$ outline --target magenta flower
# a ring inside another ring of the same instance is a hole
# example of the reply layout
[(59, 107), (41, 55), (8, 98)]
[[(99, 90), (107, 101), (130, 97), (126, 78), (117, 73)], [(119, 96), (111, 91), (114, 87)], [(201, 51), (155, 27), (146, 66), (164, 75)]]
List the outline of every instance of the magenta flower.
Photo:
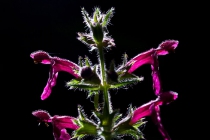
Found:
[(173, 52), (177, 47), (179, 43), (179, 41), (175, 40), (168, 40), (164, 41), (160, 44), (159, 45), (157, 49), (156, 47), (157, 54), (160, 55), (165, 55), (169, 53), (169, 52)]
[(157, 125), (159, 130), (164, 138), (164, 140), (170, 140), (170, 138), (163, 126), (161, 122), (159, 107), (159, 106), (164, 104), (168, 104), (172, 101), (176, 100), (178, 96), (179, 95), (175, 92), (171, 91), (166, 92), (162, 92), (160, 76), (159, 71), (158, 56), (161, 55), (165, 55), (169, 53), (170, 52), (175, 50), (178, 44), (178, 41), (172, 40), (166, 40), (159, 45), (158, 48), (154, 49), (153, 48), (147, 51), (140, 54), (133, 58), (124, 65), (124, 68), (127, 68), (129, 74), (130, 73), (131, 73), (141, 66), (145, 64), (150, 64), (151, 66), (152, 72), (153, 86), (154, 94), (158, 96), (156, 100), (153, 100), (141, 106), (134, 111), (132, 118), (130, 122), (131, 125), (136, 123), (142, 118), (147, 116), (151, 116), (153, 121)]
[(70, 140), (71, 138), (71, 137), (66, 130), (67, 129), (61, 129), (60, 134), (60, 138), (59, 136), (58, 140)]
[(160, 100), (158, 99), (154, 100), (153, 100), (141, 106), (136, 109), (135, 110), (133, 113), (132, 120), (131, 118), (130, 124), (134, 124), (140, 120), (140, 119), (144, 117), (149, 116), (151, 115), (153, 110), (152, 109), (151, 107), (154, 105), (157, 106), (161, 104)]
[(32, 60), (33, 58), (35, 63), (50, 64), (51, 66), (51, 68), (49, 74), (49, 78), (41, 96), (41, 99), (44, 100), (50, 96), (52, 89), (56, 84), (56, 80), (58, 75), (58, 72), (63, 71), (67, 72), (74, 76), (74, 77), (78, 78), (79, 76), (75, 71), (75, 70), (77, 71), (79, 70), (79, 66), (76, 64), (68, 60), (57, 57), (51, 57), (47, 52), (41, 51), (37, 51), (32, 53), (31, 52), (30, 58), (31, 56)]
[(157, 53), (155, 53), (151, 56), (153, 61), (153, 63), (151, 64), (153, 83), (153, 87), (155, 94), (159, 97), (155, 100), (151, 101), (148, 103), (141, 106), (135, 110), (131, 121), (130, 123), (133, 124), (135, 123), (143, 117), (150, 116), (151, 116), (153, 121), (158, 127), (158, 128), (164, 139), (165, 140), (170, 140), (170, 138), (167, 132), (164, 128), (161, 122), (159, 106), (163, 104), (168, 104), (178, 98), (178, 94), (176, 92), (170, 91), (166, 92), (162, 92), (161, 87), (160, 77), (159, 72), (158, 58)]
[(178, 95), (177, 93), (172, 91), (167, 91), (169, 92), (164, 92), (155, 100), (153, 100), (137, 108), (134, 112), (132, 118), (130, 122), (131, 125), (134, 124), (144, 117), (151, 116), (151, 117), (153, 121), (158, 127), (159, 130), (164, 138), (164, 140), (170, 140), (170, 138), (167, 132), (164, 128), (161, 122), (159, 106), (163, 104), (168, 104), (173, 101), (177, 99)]
[[(152, 73), (153, 85), (153, 89), (155, 93), (155, 95), (159, 96), (163, 102), (164, 101), (167, 100), (168, 102), (171, 101), (176, 100), (174, 99), (178, 98), (178, 95), (174, 92), (170, 91), (167, 95), (167, 92), (162, 92), (162, 88), (161, 83), (159, 71), (158, 57), (155, 53), (153, 56), (153, 64), (151, 64)], [(172, 95), (174, 96), (171, 96)]]
[(125, 67), (129, 67), (128, 72), (129, 73), (131, 73), (141, 66), (145, 64), (152, 64), (153, 62), (153, 58), (152, 56), (155, 52), (158, 55), (165, 55), (172, 51), (174, 51), (178, 45), (179, 42), (175, 40), (167, 40), (163, 42), (158, 46), (159, 47), (155, 49), (153, 48), (145, 52), (141, 53), (133, 58), (125, 64)]
[(153, 88), (155, 95), (159, 95), (160, 94), (162, 89), (161, 88), (161, 83), (160, 79), (159, 68), (158, 57), (156, 53), (152, 55), (153, 61), (153, 63), (151, 65), (152, 73), (153, 87)]
[(158, 97), (156, 100), (153, 100), (141, 106), (134, 111), (132, 119), (130, 123), (133, 124), (134, 124), (142, 118), (148, 116), (150, 116), (154, 110), (153, 110), (152, 106), (158, 106), (164, 104), (168, 104), (173, 101), (177, 99), (178, 95), (177, 93), (172, 91), (167, 91), (169, 92), (164, 92), (159, 96)]
[(164, 139), (165, 140), (171, 140), (170, 136), (169, 135), (163, 126), (161, 122), (160, 111), (160, 110), (159, 106), (152, 106), (153, 113), (152, 111), (151, 117), (153, 121), (158, 127), (158, 129)]
[(53, 127), (53, 133), (55, 140), (70, 140), (70, 136), (66, 130), (66, 128), (69, 128), (75, 130), (79, 128), (79, 126), (77, 126), (74, 122), (74, 121), (76, 118), (68, 116), (60, 116), (56, 115), (52, 117), (51, 117), (49, 113), (43, 110), (36, 110), (38, 111), (33, 111), (32, 113), (35, 117), (39, 118), (41, 122), (48, 123), (52, 123)]

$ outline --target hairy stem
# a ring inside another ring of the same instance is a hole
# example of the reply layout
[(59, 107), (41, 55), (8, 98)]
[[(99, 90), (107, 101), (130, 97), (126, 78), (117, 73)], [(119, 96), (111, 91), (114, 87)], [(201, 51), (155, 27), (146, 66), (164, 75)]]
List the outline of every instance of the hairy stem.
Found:
[(103, 87), (106, 86), (106, 81), (105, 66), (105, 61), (104, 57), (103, 46), (102, 45), (98, 45), (99, 58), (100, 64), (100, 68), (101, 80), (101, 84)]
[(106, 78), (105, 63), (103, 48), (103, 46), (102, 45), (98, 45), (99, 59), (100, 63), (100, 67), (101, 81), (101, 85), (103, 90), (104, 98), (104, 107), (103, 111), (105, 114), (105, 112), (109, 114), (111, 113), (111, 107), (110, 100), (109, 96), (107, 83)]

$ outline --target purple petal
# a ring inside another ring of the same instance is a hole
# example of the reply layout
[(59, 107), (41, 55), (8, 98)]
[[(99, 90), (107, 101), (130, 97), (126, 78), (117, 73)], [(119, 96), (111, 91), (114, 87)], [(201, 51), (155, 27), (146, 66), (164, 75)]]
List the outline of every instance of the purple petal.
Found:
[(48, 122), (49, 122), (51, 117), (49, 113), (47, 111), (41, 110), (35, 110), (37, 111), (33, 111), (32, 114), (33, 115), (43, 121)]
[(169, 53), (170, 51), (174, 51), (178, 45), (179, 42), (175, 40), (167, 40), (163, 42), (157, 47), (159, 48), (153, 49), (153, 48), (145, 52), (141, 53), (133, 58), (128, 62), (126, 63), (125, 67), (129, 67), (130, 66), (129, 70), (127, 71), (130, 73), (131, 73), (141, 66), (145, 64), (152, 64), (153, 62), (153, 60), (151, 56), (155, 53), (158, 55), (165, 55)]
[(58, 71), (56, 74), (53, 69), (52, 72), (50, 72), (47, 84), (46, 85), (41, 96), (41, 100), (44, 100), (49, 97), (52, 91), (52, 87), (54, 87), (55, 86), (58, 74)]
[(145, 64), (149, 64), (153, 63), (152, 53), (153, 55), (155, 52), (155, 50), (153, 49), (149, 49), (151, 50), (141, 53), (135, 57), (131, 59), (131, 60), (127, 62), (126, 66), (130, 66), (129, 65), (131, 66), (129, 70), (127, 71), (130, 73), (131, 73), (141, 66)]
[(157, 50), (157, 54), (160, 55), (165, 55), (172, 51), (173, 51), (177, 48), (179, 41), (175, 40), (167, 40), (165, 41), (164, 41), (160, 44), (156, 50)]
[(51, 64), (51, 68), (48, 80), (46, 85), (41, 96), (41, 99), (44, 100), (49, 97), (52, 91), (52, 87), (55, 86), (57, 77), (59, 71), (64, 71), (69, 73), (75, 77), (78, 78), (79, 76), (80, 75), (76, 73), (75, 70), (79, 71), (79, 66), (76, 64), (68, 60), (59, 58), (60, 57), (51, 57), (47, 52), (41, 51), (38, 51), (31, 53), (30, 57), (33, 58), (35, 63), (50, 64)]
[(52, 120), (54, 124), (55, 125), (57, 125), (55, 126), (61, 129), (65, 128), (69, 128), (75, 130), (79, 128), (74, 122), (75, 118), (74, 117), (66, 116), (55, 116), (51, 118), (53, 119)]
[(36, 63), (48, 64), (51, 64), (51, 56), (46, 52), (40, 50), (35, 52), (34, 52), (30, 54), (30, 57), (35, 60), (33, 61)]
[(79, 66), (76, 64), (68, 60), (57, 57), (51, 57), (47, 52), (41, 51), (38, 51), (31, 53), (30, 57), (35, 60), (33, 61), (36, 63), (48, 64), (52, 64), (52, 66), (55, 71), (55, 72), (64, 71), (69, 73), (77, 78), (80, 76), (73, 70), (79, 70)]
[(70, 138), (71, 138), (69, 134), (66, 130), (67, 129), (62, 129), (61, 132), (59, 140), (70, 140)]
[(164, 104), (168, 104), (173, 101), (177, 99), (178, 97), (178, 93), (171, 91), (166, 91), (168, 92), (164, 92), (159, 95), (160, 99)]
[(152, 108), (152, 115), (151, 116), (153, 121), (158, 127), (159, 132), (161, 133), (164, 139), (165, 140), (171, 140), (171, 139), (167, 132), (164, 128), (161, 122), (160, 111), (159, 106), (157, 106), (153, 105)]
[(68, 60), (59, 58), (60, 57), (54, 57), (52, 58), (54, 62), (53, 69), (58, 72), (60, 71), (64, 71), (69, 73), (75, 77), (77, 78), (80, 76), (73, 70), (79, 70), (80, 67), (76, 64)]
[(158, 57), (155, 53), (153, 56), (154, 63), (151, 65), (152, 72), (153, 86), (153, 88), (155, 95), (159, 95), (161, 91), (161, 84), (159, 70), (158, 58), (156, 57)]
[(152, 101), (151, 101), (141, 106), (134, 111), (132, 118), (130, 123), (133, 124), (134, 124), (142, 118), (148, 116), (150, 116), (152, 112), (151, 110), (151, 106), (154, 105), (155, 105), (155, 106), (160, 104), (161, 102), (160, 103), (159, 99), (157, 99)]
[(54, 124), (52, 121), (53, 127), (53, 132), (54, 138), (55, 140), (59, 140), (59, 139), (61, 135), (61, 129), (59, 128), (55, 125)]
[(70, 140), (71, 137), (70, 136), (66, 130), (67, 129), (60, 129), (57, 127), (53, 125), (53, 131), (54, 139), (57, 140)]

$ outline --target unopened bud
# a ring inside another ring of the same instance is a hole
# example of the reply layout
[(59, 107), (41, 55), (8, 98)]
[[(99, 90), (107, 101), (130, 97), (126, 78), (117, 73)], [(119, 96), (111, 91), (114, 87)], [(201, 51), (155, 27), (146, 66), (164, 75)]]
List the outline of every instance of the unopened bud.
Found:
[(108, 78), (113, 81), (116, 82), (118, 82), (118, 74), (114, 71), (108, 71), (107, 74)]
[(91, 26), (92, 34), (93, 32), (93, 37), (97, 44), (98, 43), (102, 43), (104, 37), (104, 33), (102, 25), (99, 23), (93, 23)]
[(94, 73), (93, 72), (91, 68), (86, 66), (85, 66), (81, 68), (80, 75), (82, 78), (87, 79), (93, 76)]

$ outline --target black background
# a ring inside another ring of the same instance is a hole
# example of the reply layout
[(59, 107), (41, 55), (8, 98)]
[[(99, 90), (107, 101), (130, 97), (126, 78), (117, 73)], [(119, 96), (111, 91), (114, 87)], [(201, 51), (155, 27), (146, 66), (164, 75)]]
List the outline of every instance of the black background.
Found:
[[(173, 140), (181, 140), (188, 139), (191, 133), (189, 125), (190, 97), (193, 93), (188, 90), (193, 86), (189, 84), (192, 78), (190, 72), (190, 48), (195, 47), (192, 44), (197, 27), (195, 23), (196, 11), (191, 3), (186, 4), (174, 2), (167, 3), (153, 2), (122, 1), (120, 2), (108, 0), (104, 1), (95, 1), (91, 0), (85, 1), (80, 0), (76, 1), (68, 0), (23, 0), (9, 3), (3, 14), (3, 39), (4, 48), (9, 50), (7, 51), (2, 50), (2, 56), (6, 59), (5, 70), (10, 72), (11, 78), (6, 78), (5, 83), (8, 87), (6, 92), (9, 97), (5, 104), (7, 111), (11, 113), (12, 123), (18, 123), (14, 128), (13, 133), (17, 132), (16, 138), (25, 139), (53, 139), (51, 126), (48, 128), (43, 125), (38, 127), (37, 119), (31, 115), (31, 112), (38, 109), (43, 109), (49, 111), (51, 115), (68, 115), (77, 117), (77, 104), (83, 105), (86, 114), (91, 115), (91, 110), (93, 106), (90, 99), (86, 99), (87, 93), (76, 90), (69, 90), (65, 87), (65, 83), (74, 77), (64, 72), (60, 72), (57, 81), (57, 85), (53, 88), (53, 92), (48, 99), (41, 101), (40, 96), (47, 80), (50, 66), (41, 64), (35, 65), (29, 56), (31, 52), (38, 50), (44, 50), (54, 56), (68, 59), (76, 63), (78, 62), (78, 56), (87, 56), (91, 59), (93, 63), (97, 63), (97, 56), (95, 52), (89, 52), (87, 47), (76, 39), (78, 32), (85, 32), (85, 25), (81, 13), (81, 8), (84, 7), (90, 15), (95, 7), (99, 7), (104, 13), (113, 6), (115, 9), (115, 14), (111, 21), (112, 25), (108, 26), (109, 34), (115, 39), (116, 47), (111, 51), (105, 53), (107, 65), (113, 58), (117, 64), (121, 64), (121, 57), (124, 52), (128, 53), (129, 59), (142, 52), (151, 48), (155, 48), (163, 41), (169, 39), (179, 40), (179, 45), (175, 52), (168, 55), (159, 57), (160, 71), (164, 91), (170, 90), (178, 92), (179, 96), (177, 100), (169, 105), (161, 107), (162, 122)], [(129, 104), (137, 107), (147, 102), (156, 98), (153, 92), (150, 66), (146, 65), (133, 72), (137, 75), (144, 76), (145, 80), (129, 89), (120, 89), (115, 91), (111, 91), (111, 99), (114, 108), (120, 108), (122, 113), (126, 114), (127, 108)], [(147, 140), (161, 140), (162, 138), (155, 125), (147, 118), (148, 122), (143, 131)], [(7, 109), (11, 107), (11, 110)]]

